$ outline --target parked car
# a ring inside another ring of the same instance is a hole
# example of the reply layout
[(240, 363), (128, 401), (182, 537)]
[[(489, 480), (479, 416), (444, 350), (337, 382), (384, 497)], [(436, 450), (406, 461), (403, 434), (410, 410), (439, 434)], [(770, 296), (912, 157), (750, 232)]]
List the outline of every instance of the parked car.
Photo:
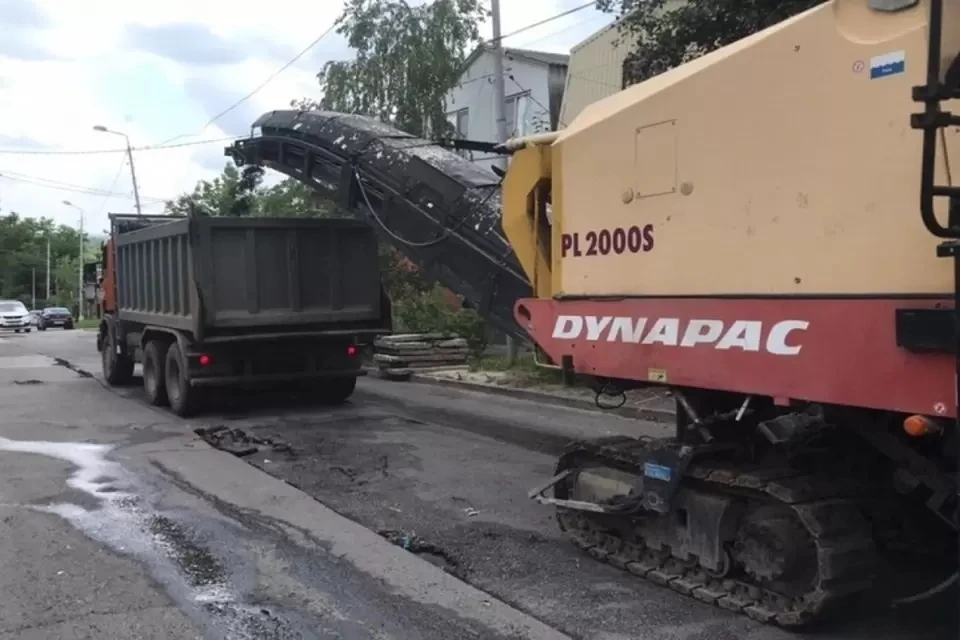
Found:
[(66, 330), (74, 329), (74, 320), (70, 310), (63, 307), (46, 307), (42, 312), (38, 320), (37, 329), (43, 331), (52, 327), (61, 327)]
[(29, 312), (25, 305), (22, 302), (15, 300), (0, 301), (0, 328), (5, 329), (11, 329), (18, 333), (22, 331), (27, 332), (31, 332), (31, 322)]
[(42, 313), (42, 309), (33, 309), (29, 311), (29, 313), (32, 326), (37, 326), (39, 322), (39, 318)]

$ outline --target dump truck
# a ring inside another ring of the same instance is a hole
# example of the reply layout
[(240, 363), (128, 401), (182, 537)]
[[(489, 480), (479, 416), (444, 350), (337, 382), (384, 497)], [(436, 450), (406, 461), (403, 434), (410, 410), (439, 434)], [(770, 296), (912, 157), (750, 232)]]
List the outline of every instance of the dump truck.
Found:
[(511, 156), (498, 193), (483, 195), (500, 178), (471, 168), (456, 153), (363, 116), (313, 111), (275, 111), (260, 116), (255, 134), (228, 149), (235, 161), (272, 167), (340, 200), (415, 261), (438, 263), (436, 273), (498, 323), (518, 328), (544, 355), (543, 364), (589, 380), (600, 397), (652, 385), (671, 390), (678, 408), (671, 438), (610, 438), (574, 443), (530, 498), (555, 508), (559, 528), (592, 557), (680, 594), (778, 626), (797, 627), (819, 621), (864, 597), (900, 607), (941, 594), (957, 582), (960, 270), (960, 0), (832, 0), (588, 106), (565, 129), (489, 146)]
[(176, 415), (189, 416), (202, 408), (209, 388), (256, 388), (294, 383), (307, 386), (322, 402), (343, 403), (353, 394), (358, 377), (364, 375), (358, 350), (378, 335), (391, 332), (391, 308), (380, 279), (377, 240), (369, 226), (353, 219), (261, 218), (111, 214), (111, 232), (102, 246), (102, 274), (99, 287), (101, 317), (97, 340), (104, 378), (112, 387), (131, 383), (136, 362), (141, 364), (144, 390), (151, 405), (168, 405)]

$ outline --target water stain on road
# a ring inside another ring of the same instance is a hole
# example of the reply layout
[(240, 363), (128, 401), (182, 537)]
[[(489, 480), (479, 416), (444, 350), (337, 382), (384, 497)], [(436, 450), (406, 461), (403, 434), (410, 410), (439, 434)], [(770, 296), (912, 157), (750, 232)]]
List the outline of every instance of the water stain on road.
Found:
[[(70, 442), (20, 441), (0, 437), (0, 451), (39, 455), (68, 462), (75, 468), (66, 481), (69, 493), (83, 494), (84, 500), (26, 507), (60, 516), (91, 538), (106, 545), (121, 554), (133, 556), (146, 566), (183, 610), (215, 637), (257, 640), (318, 637), (304, 627), (302, 622), (290, 622), (284, 613), (253, 602), (237, 589), (234, 575), (246, 568), (244, 559), (235, 552), (221, 558), (206, 545), (199, 542), (188, 523), (151, 506), (145, 496), (149, 491), (121, 465), (107, 457), (113, 447), (107, 445)], [(243, 546), (236, 541), (218, 538), (218, 548), (234, 550)]]

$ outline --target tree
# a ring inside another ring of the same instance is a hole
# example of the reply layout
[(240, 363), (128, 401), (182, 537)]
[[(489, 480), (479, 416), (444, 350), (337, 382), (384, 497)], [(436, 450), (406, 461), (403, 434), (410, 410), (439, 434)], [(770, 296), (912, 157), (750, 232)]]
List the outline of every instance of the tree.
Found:
[(167, 202), (165, 209), (167, 213), (181, 215), (189, 213), (192, 205), (201, 215), (218, 216), (243, 216), (254, 215), (257, 209), (257, 191), (264, 177), (264, 169), (257, 165), (248, 165), (240, 169), (228, 161), (221, 175), (212, 180), (200, 180), (192, 193), (180, 195), (176, 200)]
[(433, 0), (412, 7), (404, 0), (349, 0), (337, 21), (337, 32), (345, 37), (357, 56), (353, 61), (329, 61), (317, 76), (324, 92), (319, 103), (305, 99), (292, 102), (294, 106), (370, 115), (416, 136), (446, 136), (452, 131), (445, 114), (444, 96), (457, 80), (461, 64), (468, 50), (480, 43), (479, 25), (488, 14), (481, 0)]
[(344, 217), (349, 215), (340, 211), (332, 202), (304, 184), (291, 178), (287, 178), (278, 184), (262, 189), (256, 194), (257, 202), (257, 215), (273, 217)]
[[(7, 299), (19, 299), (29, 306), (32, 302), (34, 275), (36, 279), (38, 303), (60, 301), (73, 302), (77, 296), (79, 231), (64, 225), (55, 225), (52, 220), (27, 218), (12, 212), (0, 218), (0, 297)], [(48, 292), (44, 290), (46, 279), (46, 251), (48, 238), (50, 243), (52, 295), (48, 298)], [(97, 259), (98, 246), (88, 241), (85, 245), (84, 260), (88, 262)]]
[(620, 27), (623, 40), (636, 43), (636, 49), (627, 58), (624, 64), (624, 86), (637, 83), (773, 25), (824, 2), (826, 0), (688, 0), (678, 3), (674, 0), (598, 0), (597, 8), (624, 17)]

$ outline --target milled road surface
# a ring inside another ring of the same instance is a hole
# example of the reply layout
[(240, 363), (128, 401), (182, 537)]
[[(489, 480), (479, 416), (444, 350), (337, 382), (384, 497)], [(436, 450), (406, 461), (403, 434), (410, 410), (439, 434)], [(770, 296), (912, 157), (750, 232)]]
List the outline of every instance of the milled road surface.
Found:
[[(265, 446), (243, 459), (320, 500), (324, 504), (418, 554), (452, 574), (572, 637), (596, 639), (728, 639), (775, 640), (804, 637), (838, 640), (953, 639), (958, 636), (955, 590), (927, 604), (897, 611), (854, 611), (831, 627), (804, 636), (761, 625), (648, 584), (587, 557), (567, 543), (558, 532), (551, 510), (526, 499), (526, 491), (551, 476), (555, 459), (549, 452), (565, 437), (575, 437), (577, 430), (600, 434), (625, 430), (619, 419), (581, 411), (433, 387), (367, 379), (349, 405), (334, 409), (299, 407), (280, 401), (236, 401), (215, 407), (213, 412), (191, 421), (192, 426), (238, 428), (258, 438), (286, 442), (290, 449)], [(29, 338), (31, 348), (99, 370), (92, 336), (77, 332)], [(662, 433), (668, 426), (634, 421), (628, 429), (640, 433)], [(139, 391), (132, 388), (121, 393), (137, 399)], [(518, 427), (536, 425), (542, 435)]]
[(37, 335), (0, 334), (0, 594), (0, 639), (84, 638), (105, 640), (210, 638), (236, 640), (523, 638), (561, 639), (565, 636), (320, 505), (310, 496), (199, 440), (182, 420), (110, 391), (98, 381), (57, 363), (49, 354), (64, 345), (92, 346), (91, 334), (50, 332)]

